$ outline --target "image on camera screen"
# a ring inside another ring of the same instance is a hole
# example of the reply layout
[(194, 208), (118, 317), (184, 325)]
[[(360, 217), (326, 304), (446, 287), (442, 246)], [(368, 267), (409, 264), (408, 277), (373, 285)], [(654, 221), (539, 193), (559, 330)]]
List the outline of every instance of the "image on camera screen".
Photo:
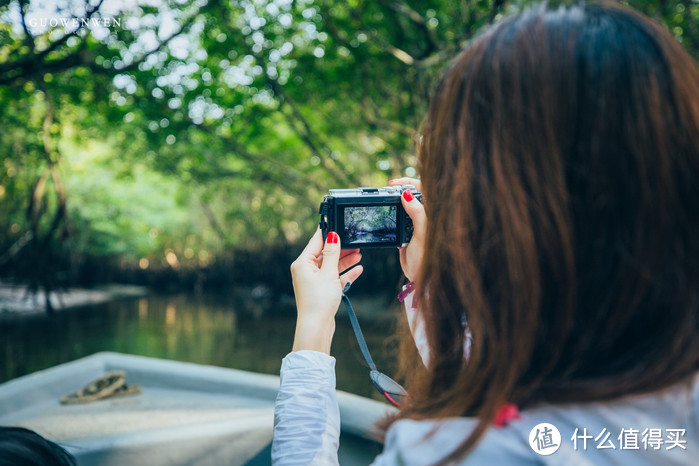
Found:
[(344, 212), (344, 230), (345, 234), (342, 240), (343, 244), (391, 243), (396, 241), (397, 233), (397, 228), (396, 205), (392, 206), (374, 206), (352, 207), (345, 207)]

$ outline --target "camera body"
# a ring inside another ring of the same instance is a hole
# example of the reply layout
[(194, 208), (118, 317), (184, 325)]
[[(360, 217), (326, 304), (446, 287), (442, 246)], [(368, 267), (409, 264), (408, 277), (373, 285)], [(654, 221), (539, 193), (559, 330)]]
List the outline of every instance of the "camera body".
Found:
[(416, 198), (421, 201), (421, 194), (411, 185), (378, 188), (364, 187), (349, 189), (331, 189), (321, 203), (319, 212), (321, 216), (320, 225), (325, 241), (328, 231), (336, 231), (340, 237), (343, 249), (367, 248), (381, 248), (406, 246), (412, 237), (413, 229), (412, 221), (403, 208), (400, 197), (404, 191), (410, 189)]

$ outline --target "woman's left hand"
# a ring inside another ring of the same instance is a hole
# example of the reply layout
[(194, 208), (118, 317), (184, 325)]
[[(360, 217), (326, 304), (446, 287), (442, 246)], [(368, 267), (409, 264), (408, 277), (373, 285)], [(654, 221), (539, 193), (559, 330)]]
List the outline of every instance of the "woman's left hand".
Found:
[(335, 232), (329, 232), (324, 247), (321, 231), (318, 229), (302, 253), (291, 266), (291, 270), (298, 314), (294, 342), (292, 351), (313, 350), (329, 354), (331, 344), (335, 329), (335, 322), (334, 318), (340, 303), (343, 289), (347, 282), (354, 282), (361, 274), (363, 270), (361, 265), (354, 267), (340, 278), (340, 273), (357, 264), (361, 259), (361, 254), (358, 249), (342, 250), (339, 237)]
[[(406, 212), (413, 222), (414, 231), (411, 240), (406, 248), (399, 247), (399, 255), (401, 267), (407, 279), (410, 281), (416, 280), (419, 273), (425, 250), (425, 242), (427, 222), (425, 211), (422, 203), (415, 198), (411, 190), (407, 190), (403, 192), (401, 202)], [(422, 191), (421, 180), (406, 177), (390, 180), (389, 184), (393, 186), (413, 185), (418, 192)]]

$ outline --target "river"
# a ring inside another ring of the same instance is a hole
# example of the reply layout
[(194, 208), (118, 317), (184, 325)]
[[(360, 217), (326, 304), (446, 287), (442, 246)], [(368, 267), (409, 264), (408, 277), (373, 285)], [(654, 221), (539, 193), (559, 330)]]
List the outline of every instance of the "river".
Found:
[[(295, 321), (294, 302), (242, 301), (240, 297), (213, 295), (151, 295), (61, 311), (52, 316), (40, 315), (4, 318), (0, 320), (0, 382), (101, 351), (111, 351), (225, 367), (278, 375), (282, 358), (291, 350)], [(400, 309), (380, 298), (361, 297), (353, 298), (353, 305), (358, 314), (372, 355), (380, 370), (391, 375), (395, 369), (395, 328)], [(338, 314), (332, 353), (337, 358), (337, 388), (377, 399), (381, 399), (371, 383), (348, 319), (343, 309)]]

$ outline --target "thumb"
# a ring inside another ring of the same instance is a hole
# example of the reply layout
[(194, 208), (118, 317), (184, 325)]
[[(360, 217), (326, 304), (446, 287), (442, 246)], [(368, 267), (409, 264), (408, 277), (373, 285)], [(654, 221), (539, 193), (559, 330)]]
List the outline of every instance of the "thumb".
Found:
[(421, 238), (424, 233), (426, 225), (426, 216), (424, 207), (420, 201), (414, 197), (413, 193), (409, 189), (403, 192), (401, 201), (406, 212), (413, 222), (413, 229), (414, 227), (413, 237)]
[(338, 266), (341, 248), (339, 236), (336, 232), (330, 231), (327, 235), (325, 247), (323, 249), (323, 260), (320, 268), (322, 273), (329, 274), (339, 277)]

